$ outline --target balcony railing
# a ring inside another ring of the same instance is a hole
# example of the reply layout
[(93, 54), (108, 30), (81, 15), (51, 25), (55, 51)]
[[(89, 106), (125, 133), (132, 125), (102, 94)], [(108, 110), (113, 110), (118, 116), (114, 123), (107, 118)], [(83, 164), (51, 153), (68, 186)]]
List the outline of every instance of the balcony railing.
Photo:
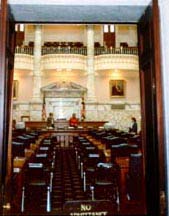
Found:
[(138, 48), (136, 47), (129, 47), (125, 48), (121, 47), (119, 48), (115, 48), (109, 47), (111, 48), (102, 47), (98, 47), (100, 48), (96, 48), (95, 51), (95, 55), (99, 55), (110, 54), (125, 54), (134, 55), (138, 55)]
[(55, 54), (74, 54), (87, 55), (87, 48), (85, 47), (78, 47), (80, 48), (72, 47), (72, 48), (68, 46), (69, 47), (42, 47), (42, 55)]
[[(41, 51), (42, 55), (55, 54), (72, 54), (87, 55), (87, 48), (85, 47), (78, 47), (80, 48), (72, 47), (42, 47)], [(138, 55), (138, 49), (137, 47), (133, 47), (123, 48), (122, 47), (118, 48), (111, 48), (113, 47), (108, 48), (104, 47), (94, 48), (94, 54), (97, 55), (114, 54), (121, 54), (134, 55)], [(34, 51), (34, 48), (29, 46), (19, 47), (17, 46), (15, 50), (15, 53), (24, 54), (33, 55)]]
[(25, 46), (20, 46), (22, 47), (17, 46), (15, 49), (15, 53), (20, 54), (24, 54), (33, 55), (34, 53), (34, 48), (33, 47)]

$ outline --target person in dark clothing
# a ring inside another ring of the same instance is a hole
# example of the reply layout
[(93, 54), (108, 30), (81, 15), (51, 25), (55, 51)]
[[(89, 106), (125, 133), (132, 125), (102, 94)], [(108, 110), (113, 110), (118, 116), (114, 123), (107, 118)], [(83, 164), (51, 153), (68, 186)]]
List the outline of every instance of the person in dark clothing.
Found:
[(49, 117), (47, 119), (47, 127), (51, 127), (54, 128), (54, 120), (53, 113), (49, 113)]
[(133, 117), (131, 118), (132, 124), (133, 125), (129, 128), (129, 132), (132, 132), (137, 134), (137, 122), (135, 117)]

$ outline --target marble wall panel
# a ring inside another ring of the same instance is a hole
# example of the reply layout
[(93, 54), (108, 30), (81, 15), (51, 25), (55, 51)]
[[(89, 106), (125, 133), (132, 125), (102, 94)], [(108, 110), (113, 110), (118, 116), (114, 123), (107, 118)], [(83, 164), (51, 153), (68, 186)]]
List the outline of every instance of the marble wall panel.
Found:
[[(104, 103), (100, 104), (96, 103), (90, 103), (92, 104), (87, 103), (85, 107), (86, 111), (86, 121), (106, 121), (110, 122), (115, 126), (113, 127), (118, 128), (127, 131), (131, 124), (131, 117), (135, 116), (138, 122), (138, 127), (140, 131), (141, 117), (140, 108), (139, 104), (127, 105), (126, 104), (125, 109), (111, 109), (111, 104)], [(49, 112), (53, 112), (56, 119), (60, 118), (64, 118), (69, 119), (73, 112), (75, 112), (76, 113), (78, 118), (80, 119), (80, 115), (81, 111), (80, 101), (77, 99), (70, 101), (70, 99), (64, 99), (64, 105), (62, 100), (62, 106), (58, 105), (61, 103), (59, 101), (55, 101), (55, 103), (51, 98), (47, 100), (46, 106), (47, 116)], [(42, 117), (42, 104), (32, 104), (32, 103), (28, 105), (17, 105), (17, 109), (13, 109), (13, 119), (16, 119), (16, 121), (21, 121), (21, 116), (25, 115), (29, 115), (32, 121), (41, 121)]]

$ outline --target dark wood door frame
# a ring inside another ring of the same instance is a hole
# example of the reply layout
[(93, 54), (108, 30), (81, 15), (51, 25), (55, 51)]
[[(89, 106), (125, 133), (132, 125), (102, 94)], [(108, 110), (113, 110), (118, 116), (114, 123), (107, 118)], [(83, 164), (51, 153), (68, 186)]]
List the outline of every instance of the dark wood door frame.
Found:
[[(163, 151), (163, 120), (162, 99), (161, 76), (160, 67), (160, 63), (159, 30), (156, 25), (159, 21), (158, 12), (158, 1), (154, 0), (153, 9), (154, 13), (153, 15), (152, 30), (151, 34), (154, 35), (154, 40), (157, 41), (155, 48), (153, 57), (155, 63), (152, 68), (157, 72), (154, 74), (155, 79), (152, 83), (152, 92), (156, 91), (155, 92), (155, 98), (158, 99), (158, 103), (156, 103), (154, 121), (157, 125), (154, 127), (157, 139), (155, 142), (155, 152), (151, 152), (152, 156), (152, 160), (151, 163), (156, 165), (157, 171), (155, 175), (162, 171), (159, 175), (163, 177), (159, 180), (158, 176), (153, 177), (157, 180), (155, 185), (159, 188), (153, 188), (159, 190), (155, 195), (155, 201), (154, 206), (157, 205), (156, 210), (159, 210), (159, 192), (164, 186)], [(9, 104), (12, 102), (5, 99), (6, 94), (5, 90), (8, 80), (5, 79), (11, 79), (12, 76), (7, 78), (5, 71), (7, 67), (6, 56), (7, 55), (6, 50), (7, 26), (6, 28), (7, 18), (7, 11), (6, 0), (1, 0), (1, 11), (0, 16), (1, 14), (0, 39), (1, 37), (0, 44), (0, 102), (1, 100), (0, 107), (0, 177), (1, 175), (0, 181), (0, 185), (5, 185), (6, 170), (7, 160), (7, 155), (8, 133), (3, 133), (9, 128), (7, 115), (6, 108), (10, 109)], [(146, 116), (146, 111), (145, 109), (147, 101), (142, 100), (142, 107), (143, 121)], [(143, 78), (141, 78), (142, 90), (142, 94), (144, 97), (145, 91), (144, 93), (145, 83), (143, 82)], [(148, 164), (147, 169), (148, 175), (152, 175), (151, 174), (150, 166)], [(148, 213), (148, 214), (154, 212), (152, 204)], [(143, 127), (143, 135), (147, 136), (146, 128)], [(147, 182), (147, 189), (151, 186), (151, 182)], [(154, 199), (153, 195), (153, 190), (149, 190), (149, 192), (152, 192), (151, 195), (152, 200)], [(3, 186), (1, 188), (1, 192), (0, 196), (2, 196)], [(143, 137), (143, 141), (145, 141), (147, 137)], [(147, 179), (153, 181), (153, 178), (149, 178)], [(163, 168), (159, 170), (159, 166)], [(158, 162), (161, 161), (161, 163)]]
[(0, 39), (1, 37), (0, 44), (0, 200), (1, 208), (6, 201), (6, 191), (5, 187), (7, 184), (9, 182), (8, 179), (10, 176), (11, 169), (9, 170), (11, 163), (11, 154), (9, 154), (11, 149), (11, 143), (9, 146), (11, 135), (9, 137), (9, 133), (11, 132), (11, 114), (12, 92), (13, 73), (14, 61), (14, 45), (15, 37), (14, 24), (11, 16), (9, 20), (9, 11), (7, 7), (7, 0), (1, 0), (0, 23)]
[[(3, 199), (5, 174), (5, 170), (4, 158), (6, 154), (4, 151), (4, 139), (5, 141), (4, 132), (4, 126), (5, 118), (4, 114), (5, 110), (5, 104), (4, 106), (5, 100), (5, 80), (6, 60), (6, 54), (5, 56), (6, 50), (6, 21), (7, 8), (6, 1), (2, 0), (1, 0), (0, 17), (0, 205), (2, 208), (3, 203)], [(2, 209), (1, 207), (0, 210), (0, 214), (2, 213)]]
[(6, 24), (7, 20), (6, 18), (7, 14), (7, 10), (6, 1), (1, 1), (0, 20), (0, 42), (0, 82), (0, 183), (1, 185), (4, 181), (4, 177), (5, 171), (3, 167), (4, 166), (3, 161), (4, 154), (3, 150), (4, 136), (4, 124), (5, 118), (4, 114), (5, 110), (5, 85), (6, 79), (5, 81), (6, 59)]
[(160, 192), (164, 191), (165, 187), (164, 164), (164, 137), (163, 130), (164, 132), (163, 113), (163, 109), (162, 102), (163, 104), (162, 83), (161, 67), (160, 50), (160, 42), (159, 19), (159, 15), (158, 4), (157, 0), (154, 0), (152, 5), (148, 7), (141, 19), (138, 25), (139, 47), (140, 71), (141, 97), (142, 123), (142, 130), (144, 147), (145, 167), (146, 191), (147, 203), (147, 207), (148, 215), (160, 215)]

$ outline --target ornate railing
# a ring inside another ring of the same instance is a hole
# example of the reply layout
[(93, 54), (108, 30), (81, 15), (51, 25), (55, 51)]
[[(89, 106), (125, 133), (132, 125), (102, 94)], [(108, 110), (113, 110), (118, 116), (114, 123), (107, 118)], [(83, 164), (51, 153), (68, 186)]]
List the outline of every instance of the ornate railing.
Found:
[(72, 47), (73, 48), (69, 47), (42, 47), (42, 55), (55, 54), (76, 54), (83, 55), (87, 55), (87, 48), (85, 47), (78, 47), (80, 48)]
[(109, 47), (111, 48), (102, 47), (98, 47), (100, 48), (96, 48), (95, 51), (95, 55), (99, 55), (112, 54), (125, 54), (134, 55), (138, 55), (138, 48), (136, 47), (131, 47), (125, 48), (121, 47), (119, 48), (115, 48)]
[[(41, 51), (42, 55), (55, 54), (72, 54), (87, 55), (87, 48), (85, 47), (78, 47), (80, 48), (74, 47), (42, 47)], [(123, 48), (122, 47), (118, 48), (114, 48), (110, 47), (111, 48), (102, 47), (98, 47), (97, 49), (96, 47), (94, 53), (97, 57), (97, 55), (114, 54), (121, 54), (134, 55), (138, 55), (138, 49), (137, 47), (133, 47)], [(15, 53), (24, 54), (33, 55), (34, 51), (34, 48), (29, 46), (19, 47), (17, 46), (15, 50)]]
[(25, 46), (20, 46), (22, 47), (16, 46), (15, 51), (15, 53), (20, 54), (24, 54), (33, 55), (34, 53), (34, 48), (33, 47)]

